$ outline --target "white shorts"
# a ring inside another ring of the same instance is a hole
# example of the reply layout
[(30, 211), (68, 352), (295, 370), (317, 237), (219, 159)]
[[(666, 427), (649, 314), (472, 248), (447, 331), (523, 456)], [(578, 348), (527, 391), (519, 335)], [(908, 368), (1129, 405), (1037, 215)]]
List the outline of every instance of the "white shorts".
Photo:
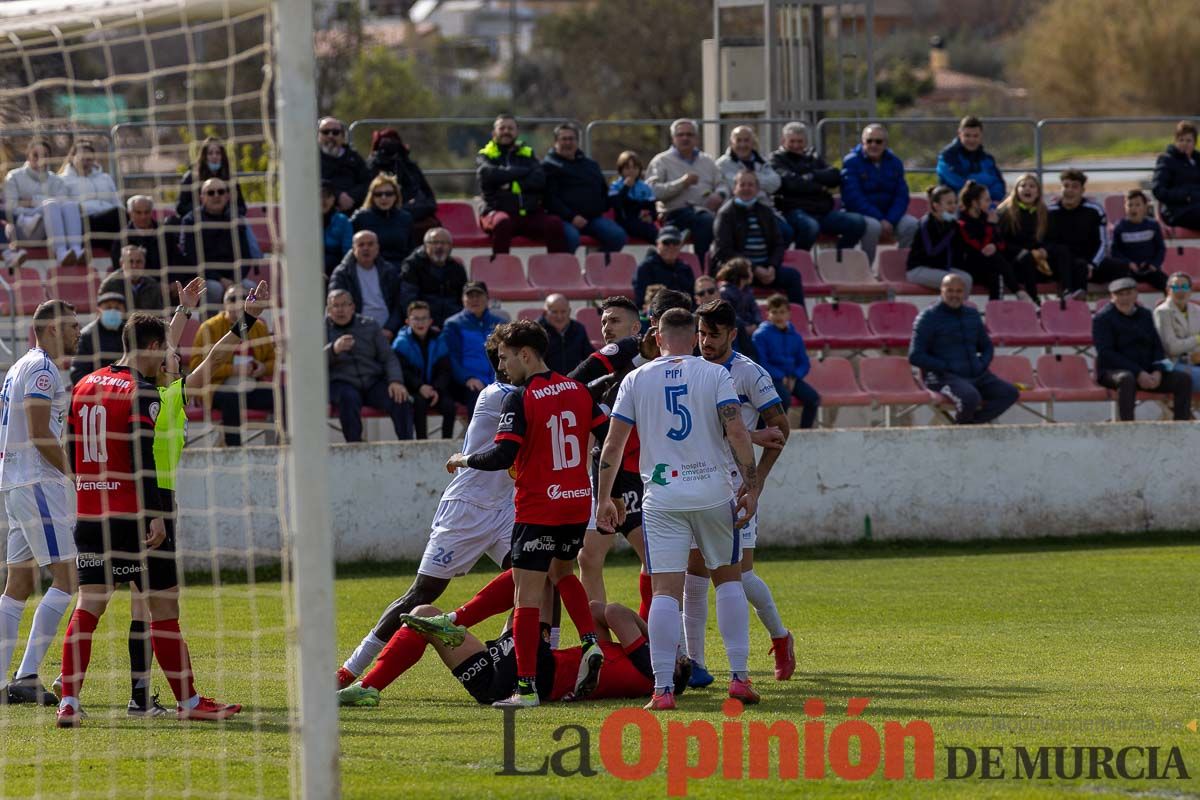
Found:
[(643, 508), (643, 533), (645, 545), (647, 572), (651, 574), (681, 572), (686, 570), (689, 552), (692, 547), (698, 548), (703, 556), (707, 568), (711, 569), (739, 563), (742, 549), (740, 538), (733, 533), (734, 507), (732, 501), (728, 504), (700, 510), (672, 511)]
[(74, 561), (77, 552), (74, 539), (75, 517), (73, 498), (69, 498), (67, 484), (48, 482), (31, 484), (14, 488), (4, 493), (4, 501), (9, 527), (7, 546), (7, 563), (18, 563), (33, 559), (40, 566), (62, 561)]
[(511, 550), (515, 510), (513, 504), (494, 509), (485, 509), (464, 501), (454, 499), (440, 502), (433, 521), (431, 534), (418, 569), (418, 573), (432, 577), (449, 579), (467, 574), (485, 553), (499, 566)]
[(739, 530), (742, 549), (755, 549), (756, 545), (758, 524), (756, 512), (745, 525)]

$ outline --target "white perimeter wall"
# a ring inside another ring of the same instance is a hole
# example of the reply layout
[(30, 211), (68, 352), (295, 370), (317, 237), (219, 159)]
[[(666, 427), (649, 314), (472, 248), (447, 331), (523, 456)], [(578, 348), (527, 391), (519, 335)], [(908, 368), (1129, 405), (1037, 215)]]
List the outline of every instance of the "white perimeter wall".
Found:
[[(760, 509), (760, 543), (782, 545), (855, 541), (863, 537), (866, 517), (870, 516), (873, 539), (962, 540), (1200, 527), (1196, 503), (1200, 426), (1192, 424), (1140, 423), (843, 430), (796, 432), (771, 475)], [(419, 558), (441, 492), (450, 478), (442, 466), (452, 448), (442, 441), (331, 446), (330, 489), (336, 553), (340, 562)], [(181, 544), (192, 567), (210, 563), (215, 555), (228, 568), (277, 560), (281, 549), (278, 516), (282, 467), (273, 448), (186, 450), (180, 467)]]

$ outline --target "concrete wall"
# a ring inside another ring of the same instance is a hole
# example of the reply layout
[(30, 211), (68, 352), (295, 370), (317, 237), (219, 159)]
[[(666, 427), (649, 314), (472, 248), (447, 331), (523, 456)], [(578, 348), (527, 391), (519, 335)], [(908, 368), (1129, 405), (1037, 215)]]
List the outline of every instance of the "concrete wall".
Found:
[[(796, 433), (773, 471), (761, 505), (760, 542), (789, 545), (823, 542), (851, 542), (863, 537), (868, 515), (874, 540), (903, 539), (957, 540), (1193, 528), (1200, 524), (1194, 501), (1196, 453), (1200, 453), (1200, 425), (1165, 423), (1013, 426), (840, 430)], [(339, 560), (418, 558), (439, 497), (449, 478), (442, 466), (452, 448), (442, 441), (332, 446), (330, 463), (333, 530)], [(187, 545), (190, 565), (209, 564), (215, 555), (227, 567), (277, 560), (280, 549), (279, 501), (283, 477), (273, 448), (186, 450), (181, 471), (181, 541)]]

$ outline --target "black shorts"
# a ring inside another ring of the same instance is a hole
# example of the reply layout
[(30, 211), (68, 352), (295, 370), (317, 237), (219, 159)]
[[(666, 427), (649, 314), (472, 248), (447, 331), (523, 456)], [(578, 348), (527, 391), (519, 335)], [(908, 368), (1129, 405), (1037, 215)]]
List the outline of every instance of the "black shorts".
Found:
[(556, 558), (567, 561), (574, 560), (582, 547), (587, 526), (585, 522), (561, 525), (547, 525), (517, 522), (513, 529), (511, 559), (514, 568), (545, 572), (549, 570), (552, 559)]
[(79, 585), (105, 585), (111, 587), (132, 583), (142, 591), (164, 591), (178, 586), (174, 523), (173, 519), (166, 518), (166, 538), (159, 548), (147, 551), (144, 544), (147, 521), (127, 518), (114, 518), (106, 520), (78, 520), (75, 531), (78, 579)]
[[(454, 675), (478, 703), (487, 705), (510, 696), (515, 690), (518, 676), (514, 641), (511, 631), (505, 631), (498, 639), (484, 642), (484, 649), (468, 658), (451, 670)], [(544, 637), (539, 644), (536, 684), (540, 700), (548, 700), (554, 685), (555, 660), (548, 642)]]
[(621, 497), (624, 503), (626, 513), (624, 522), (619, 525), (615, 531), (627, 536), (642, 525), (642, 505), (644, 486), (640, 474), (626, 471), (620, 470), (614, 484), (612, 495)]

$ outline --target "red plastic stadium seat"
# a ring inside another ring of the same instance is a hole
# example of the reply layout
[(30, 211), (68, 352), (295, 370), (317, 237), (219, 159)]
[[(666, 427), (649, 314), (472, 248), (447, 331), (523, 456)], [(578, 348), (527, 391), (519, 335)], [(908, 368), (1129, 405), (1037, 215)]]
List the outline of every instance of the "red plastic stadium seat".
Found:
[(679, 259), (688, 265), (691, 269), (695, 277), (700, 277), (702, 273), (701, 262), (699, 258), (696, 254), (689, 252), (680, 252)]
[(871, 395), (861, 389), (855, 376), (853, 367), (849, 360), (839, 357), (830, 357), (823, 360), (813, 360), (810, 372), (804, 379), (820, 394), (822, 406), (834, 407), (839, 406), (866, 406), (871, 404)]
[(1111, 227), (1125, 218), (1124, 203), (1124, 196), (1121, 194), (1109, 194), (1104, 197), (1103, 204), (1104, 212)]
[(599, 291), (587, 282), (582, 273), (579, 262), (575, 255), (570, 253), (541, 253), (530, 256), (528, 262), (530, 284), (545, 294), (555, 292), (563, 294), (570, 299), (589, 299), (598, 297)]
[(637, 260), (629, 253), (619, 252), (617, 253), (589, 253), (585, 259), (585, 274), (588, 282), (597, 289), (603, 297), (620, 296), (633, 297), (633, 282), (637, 267)]
[(1036, 306), (1031, 302), (1016, 300), (992, 300), (986, 305), (985, 324), (994, 344), (1002, 346), (1045, 346), (1054, 344), (1056, 337), (1045, 332), (1038, 319)]
[(1193, 277), (1193, 283), (1200, 280), (1200, 247), (1176, 244), (1167, 246), (1166, 253), (1162, 269), (1167, 275), (1177, 272), (1184, 272)]
[[(46, 300), (48, 296), (42, 282), (40, 273), (32, 268), (24, 267), (16, 271), (15, 277), (4, 276), (12, 286), (17, 305), (16, 314), (23, 316), (32, 315), (40, 303)], [(0, 313), (7, 315), (11, 313), (10, 304), (10, 299), (7, 293), (0, 291)]]
[(832, 288), (819, 274), (809, 251), (789, 249), (784, 253), (783, 265), (796, 269), (801, 275), (803, 289), (806, 297), (825, 296), (831, 294)]
[(1036, 363), (1037, 375), (1043, 386), (1050, 390), (1054, 400), (1065, 402), (1078, 402), (1103, 401), (1108, 399), (1108, 393), (1106, 389), (1096, 384), (1084, 358), (1078, 355), (1055, 355), (1040, 355)]
[(889, 301), (880, 301), (869, 304), (867, 315), (867, 324), (870, 331), (882, 341), (886, 347), (904, 347), (910, 343), (914, 321), (918, 313), (917, 307), (913, 303)]
[[(795, 329), (804, 339), (806, 350), (820, 350), (827, 344), (824, 338), (813, 334), (809, 317), (805, 307), (796, 303), (789, 303), (789, 314), (790, 320)], [(766, 302), (759, 302), (758, 304), (762, 318), (766, 321), (768, 314), (768, 308)]]
[(1170, 226), (1162, 216), (1162, 208), (1160, 203), (1156, 210), (1157, 218), (1163, 230), (1164, 237), (1168, 240), (1187, 239), (1200, 238), (1200, 231), (1185, 228), (1176, 226)]
[(922, 195), (911, 195), (907, 210), (907, 214), (919, 219), (929, 211), (929, 204), (927, 196)]
[(92, 268), (85, 266), (56, 267), (49, 275), (48, 290), (51, 296), (73, 304), (79, 313), (90, 313), (95, 307), (100, 281), (98, 273)]
[(1032, 365), (1024, 355), (1016, 354), (1014, 355), (995, 355), (989, 368), (992, 373), (1003, 380), (1015, 385), (1020, 391), (1020, 401), (1025, 402), (1046, 402), (1052, 399), (1052, 392), (1037, 382)]
[(877, 249), (876, 266), (879, 278), (888, 288), (896, 294), (909, 295), (923, 295), (932, 294), (933, 290), (908, 281), (906, 275), (909, 250), (905, 248)]
[(275, 244), (272, 234), (272, 226), (277, 232), (280, 228), (279, 206), (252, 205), (247, 208), (246, 220), (264, 254), (273, 252)]
[(861, 387), (872, 396), (874, 402), (880, 405), (902, 405), (927, 404), (931, 402), (930, 392), (919, 385), (914, 377), (912, 368), (905, 356), (882, 356), (861, 359), (859, 363)]
[(887, 290), (886, 285), (880, 282), (872, 272), (866, 254), (860, 250), (847, 250), (825, 249), (818, 254), (816, 262), (817, 270), (826, 283), (830, 285), (834, 293), (861, 294), (884, 294)]
[(1040, 319), (1043, 330), (1054, 339), (1054, 343), (1059, 346), (1086, 347), (1092, 345), (1092, 315), (1086, 302), (1075, 300), (1044, 302), (1040, 308)]
[(814, 306), (812, 321), (814, 332), (823, 339), (827, 346), (834, 349), (862, 350), (882, 347), (883, 341), (869, 330), (861, 306), (854, 303), (838, 303), (819, 303)]
[(542, 316), (543, 310), (539, 308), (523, 308), (518, 311), (517, 318), (519, 320), (537, 321)]
[(575, 311), (575, 319), (583, 325), (587, 331), (590, 340), (593, 346), (599, 349), (603, 344), (603, 339), (600, 321), (600, 313), (599, 309), (593, 306), (583, 306)]
[(529, 285), (520, 260), (511, 254), (483, 255), (474, 256), (470, 263), (471, 280), (486, 282), (490, 296), (502, 300), (536, 300), (545, 296), (542, 291)]
[(436, 214), (443, 226), (451, 233), (455, 247), (490, 247), (490, 238), (480, 230), (476, 216), (473, 204), (467, 201), (443, 201), (438, 203)]

